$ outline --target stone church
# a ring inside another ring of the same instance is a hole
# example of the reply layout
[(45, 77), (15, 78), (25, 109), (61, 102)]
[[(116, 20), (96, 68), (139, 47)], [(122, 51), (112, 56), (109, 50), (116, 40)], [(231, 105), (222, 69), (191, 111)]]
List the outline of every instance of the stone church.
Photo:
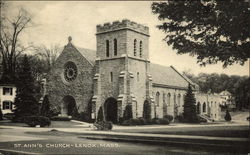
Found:
[(91, 118), (96, 120), (99, 108), (104, 106), (104, 112), (106, 119), (115, 123), (119, 121), (122, 117), (126, 106), (128, 105), (132, 106), (133, 118), (143, 117), (143, 109), (148, 106), (150, 110), (149, 114), (151, 118), (161, 118), (165, 115), (171, 115), (175, 117), (183, 112), (184, 96), (190, 83), (196, 91), (197, 105), (197, 113), (206, 115), (211, 118), (215, 119), (219, 119), (219, 110), (216, 110), (220, 102), (216, 96), (212, 96), (208, 94), (202, 94), (198, 93), (198, 86), (179, 72), (172, 66), (168, 67), (150, 63), (149, 58), (149, 27), (127, 20), (111, 22), (103, 25), (97, 25), (96, 30), (96, 38), (97, 44), (96, 51), (82, 48), (78, 48), (72, 44), (72, 38), (69, 36), (69, 41), (56, 61), (55, 66), (47, 76), (47, 92), (50, 103), (60, 109), (62, 116), (67, 116), (72, 114), (74, 106), (80, 112), (91, 113)]

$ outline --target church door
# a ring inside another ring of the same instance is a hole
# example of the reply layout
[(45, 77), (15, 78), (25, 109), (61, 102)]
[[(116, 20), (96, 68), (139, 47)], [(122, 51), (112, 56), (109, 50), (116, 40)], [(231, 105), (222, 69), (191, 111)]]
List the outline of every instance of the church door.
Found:
[(63, 102), (62, 115), (66, 115), (71, 116), (75, 114), (73, 113), (75, 113), (77, 109), (76, 108), (76, 104), (75, 99), (71, 96), (67, 95), (69, 96), (65, 96), (63, 99)]
[(105, 102), (104, 104), (105, 106), (105, 111), (106, 121), (111, 121), (113, 123), (117, 123), (118, 119), (117, 104), (117, 103), (116, 99), (112, 98), (108, 98)]

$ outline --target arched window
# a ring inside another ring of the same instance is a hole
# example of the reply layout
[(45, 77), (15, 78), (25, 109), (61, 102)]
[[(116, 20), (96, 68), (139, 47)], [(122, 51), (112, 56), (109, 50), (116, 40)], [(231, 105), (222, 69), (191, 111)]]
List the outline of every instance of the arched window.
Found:
[(113, 82), (113, 74), (114, 73), (110, 72), (110, 81)]
[(176, 104), (176, 94), (174, 94), (174, 104)]
[(168, 93), (167, 98), (167, 103), (169, 107), (171, 104), (171, 95), (172, 94)]
[(159, 102), (160, 94), (158, 91), (156, 94), (156, 100), (155, 98), (156, 106), (159, 106)]
[(203, 106), (203, 113), (207, 112), (206, 111), (206, 103), (204, 101)]
[(199, 101), (197, 104), (196, 110), (198, 115), (199, 113), (200, 115), (200, 109), (201, 105)]
[(140, 41), (140, 57), (142, 57), (142, 41)]
[(166, 96), (165, 92), (163, 92), (163, 116), (167, 115), (167, 109)]
[(181, 100), (181, 96), (182, 95), (178, 94), (177, 99), (177, 105), (180, 106), (181, 102), (180, 104)]
[(137, 81), (139, 81), (140, 77), (139, 76), (139, 72), (137, 72)]
[(114, 55), (117, 56), (117, 39), (114, 39)]
[(109, 40), (106, 40), (106, 57), (109, 57)]
[(166, 95), (163, 91), (163, 97), (162, 100), (163, 98), (163, 103), (166, 103)]
[(134, 56), (136, 56), (137, 52), (137, 46), (136, 48), (137, 44), (137, 40), (135, 38), (134, 43)]

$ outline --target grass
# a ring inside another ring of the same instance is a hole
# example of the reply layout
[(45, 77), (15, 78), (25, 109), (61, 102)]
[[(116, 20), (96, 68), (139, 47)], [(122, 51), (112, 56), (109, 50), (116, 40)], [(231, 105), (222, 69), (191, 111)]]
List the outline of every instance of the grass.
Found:
[(245, 125), (241, 125), (243, 126), (207, 126), (195, 127), (191, 127), (181, 128), (183, 127), (175, 128), (164, 128), (144, 129), (120, 129), (115, 131), (120, 132), (125, 132), (140, 133), (159, 134), (168, 134), (185, 135), (204, 136), (223, 137), (234, 137), (245, 138), (249, 137), (250, 139), (250, 131), (249, 126)]
[[(49, 128), (82, 128), (81, 126), (77, 126), (82, 124), (80, 124), (75, 122), (67, 121), (51, 121), (51, 126), (50, 124)], [(25, 127), (30, 127), (27, 124), (23, 123), (14, 123), (9, 120), (4, 120), (0, 121), (0, 126), (10, 126)]]

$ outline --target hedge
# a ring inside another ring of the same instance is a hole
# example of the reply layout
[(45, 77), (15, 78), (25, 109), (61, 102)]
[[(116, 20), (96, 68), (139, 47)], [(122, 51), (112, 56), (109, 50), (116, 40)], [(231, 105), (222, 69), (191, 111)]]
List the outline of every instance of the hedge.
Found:
[(165, 118), (169, 120), (171, 122), (173, 120), (173, 116), (171, 115), (164, 115), (163, 118)]
[(95, 126), (97, 130), (112, 130), (113, 126), (112, 122), (108, 121), (98, 121), (100, 122), (95, 122), (94, 125)]
[(55, 116), (50, 118), (52, 119), (50, 120), (57, 121), (69, 121), (72, 119), (67, 116)]
[(136, 118), (132, 119), (126, 120), (121, 123), (121, 125), (127, 126), (140, 125), (149, 125), (156, 124), (167, 125), (171, 122), (166, 118), (157, 118), (151, 119), (139, 118)]
[(27, 116), (25, 117), (24, 118), (24, 122), (29, 125), (29, 126), (34, 127), (38, 125), (40, 125), (40, 127), (42, 127), (49, 126), (51, 123), (50, 119), (48, 117), (40, 116)]

